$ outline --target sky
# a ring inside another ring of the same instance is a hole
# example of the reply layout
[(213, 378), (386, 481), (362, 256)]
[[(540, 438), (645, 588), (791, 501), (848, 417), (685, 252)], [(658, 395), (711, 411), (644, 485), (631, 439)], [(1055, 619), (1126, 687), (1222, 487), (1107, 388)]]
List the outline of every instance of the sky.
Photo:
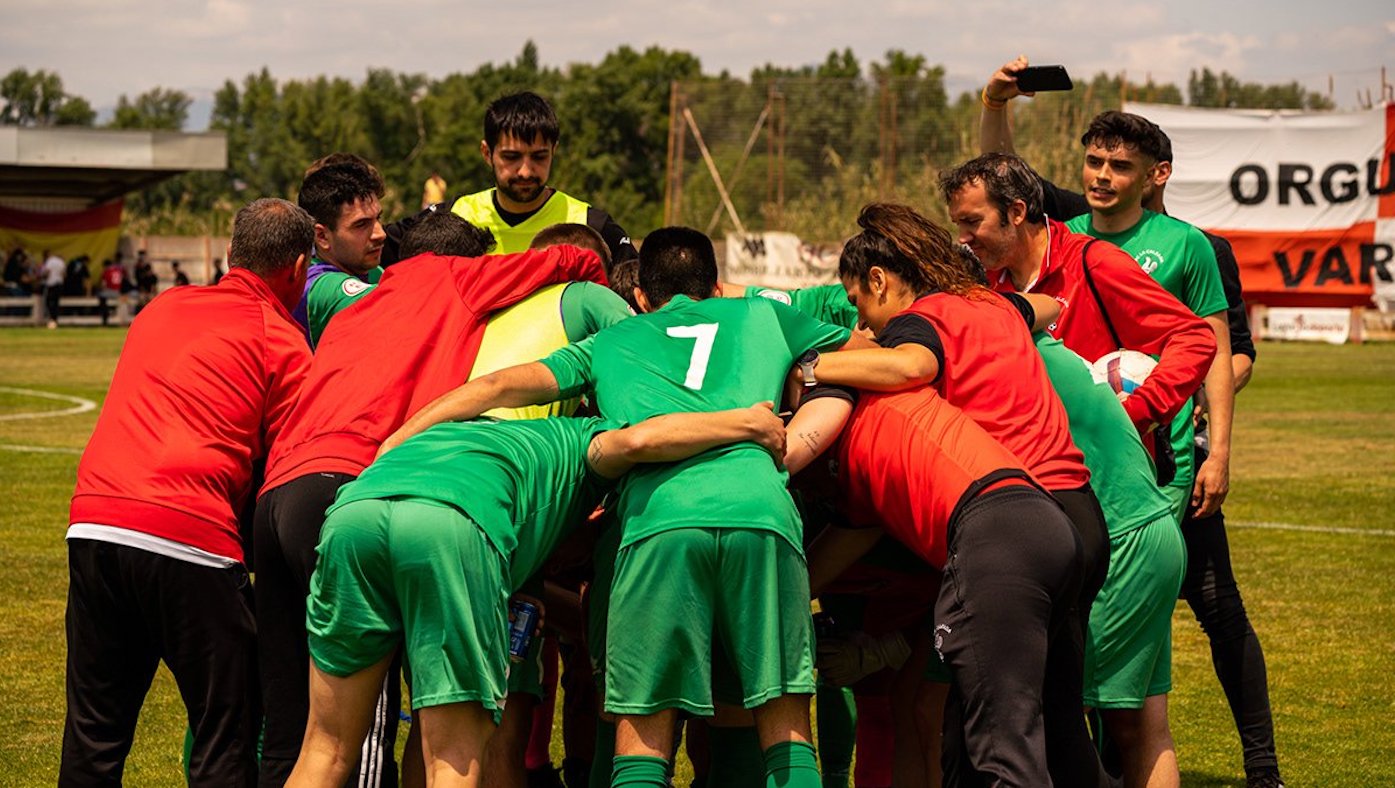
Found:
[(368, 3), (360, 0), (0, 0), (0, 75), (18, 67), (58, 71), (68, 92), (85, 97), (106, 117), (122, 94), (133, 96), (157, 86), (181, 89), (195, 98), (188, 129), (205, 127), (213, 93), (228, 79), (239, 80), (266, 65), (278, 79), (304, 78), (322, 74), (360, 80), (371, 66), (440, 77), (514, 59), (529, 38), (537, 44), (541, 61), (550, 66), (597, 61), (621, 44), (688, 51), (700, 59), (704, 72), (744, 75), (763, 63), (794, 67), (821, 62), (831, 50), (850, 47), (862, 62), (880, 58), (888, 49), (901, 49), (945, 66), (951, 94), (978, 87), (998, 65), (1024, 52), (1037, 64), (1059, 63), (1083, 78), (1102, 70), (1185, 85), (1190, 68), (1225, 69), (1247, 81), (1284, 82), (1296, 79), (1325, 92), (1332, 74), (1338, 106), (1354, 106), (1358, 88), (1378, 94), (1382, 64), (1395, 83), (1395, 5), (1386, 0), (1227, 2), (1221, 0), (1009, 2), (1005, 0), (776, 0), (756, 3), (727, 0), (603, 0), (501, 4), (407, 0)]

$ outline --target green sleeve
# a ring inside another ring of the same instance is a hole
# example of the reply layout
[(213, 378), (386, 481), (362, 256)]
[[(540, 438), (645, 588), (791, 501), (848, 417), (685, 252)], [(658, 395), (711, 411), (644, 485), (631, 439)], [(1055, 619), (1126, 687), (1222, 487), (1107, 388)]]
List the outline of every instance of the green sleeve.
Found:
[(801, 289), (783, 290), (758, 286), (748, 286), (744, 294), (748, 298), (761, 297), (788, 305), (817, 320), (849, 328), (855, 328), (859, 319), (856, 310), (848, 300), (846, 291), (840, 283)]
[(1189, 226), (1186, 241), (1186, 304), (1197, 315), (1203, 317), (1227, 310), (1229, 305), (1224, 290), (1214, 249), (1199, 229)]
[(839, 347), (846, 343), (851, 334), (850, 329), (818, 321), (792, 307), (773, 301), (768, 304), (775, 314), (792, 356), (797, 358), (810, 349), (825, 350)]
[(351, 305), (364, 295), (372, 290), (375, 286), (344, 273), (326, 273), (317, 278), (307, 295), (307, 319), (312, 346), (316, 345), (330, 319), (338, 312)]
[(569, 342), (578, 342), (633, 315), (632, 311), (623, 299), (608, 288), (592, 282), (576, 282), (568, 285), (562, 294), (561, 307), (563, 324)]
[(540, 361), (553, 373), (557, 382), (561, 399), (576, 396), (590, 389), (592, 385), (592, 350), (594, 336), (558, 349)]

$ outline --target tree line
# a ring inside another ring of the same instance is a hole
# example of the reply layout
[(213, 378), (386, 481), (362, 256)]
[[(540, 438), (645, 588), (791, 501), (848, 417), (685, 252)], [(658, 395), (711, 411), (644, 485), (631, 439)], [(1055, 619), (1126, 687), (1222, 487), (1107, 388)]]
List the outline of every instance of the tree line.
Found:
[[(779, 226), (816, 238), (850, 221), (844, 207), (867, 198), (924, 195), (938, 167), (952, 163), (976, 146), (978, 95), (948, 96), (944, 70), (920, 56), (895, 49), (865, 64), (848, 49), (832, 51), (822, 63), (800, 67), (763, 65), (744, 77), (703, 73), (699, 58), (685, 51), (621, 46), (594, 63), (547, 68), (530, 41), (514, 60), (436, 78), (373, 67), (359, 82), (335, 76), (280, 81), (266, 68), (224, 83), (214, 96), (209, 128), (227, 134), (229, 157), (227, 171), (189, 173), (128, 196), (126, 218), (132, 232), (159, 234), (221, 234), (238, 206), (263, 195), (293, 198), (307, 163), (330, 151), (353, 151), (378, 165), (388, 186), (384, 215), (395, 218), (417, 208), (423, 182), (433, 171), (444, 175), (456, 195), (488, 186), (492, 178), (478, 151), (484, 107), (509, 91), (533, 90), (552, 101), (562, 126), (561, 146), (551, 183), (605, 208), (638, 237), (664, 222), (672, 85), (679, 82), (720, 172), (738, 176), (728, 187), (755, 229)], [(1016, 111), (1017, 138), (1025, 156), (1050, 177), (1061, 177), (1078, 164), (1074, 138), (1092, 114), (1128, 99), (1208, 107), (1328, 109), (1332, 102), (1298, 83), (1263, 85), (1205, 68), (1192, 72), (1185, 91), (1173, 83), (1132, 83), (1122, 75), (1096, 74), (1069, 93), (1044, 94)], [(97, 126), (97, 113), (85, 98), (67, 93), (57, 73), (16, 68), (0, 80), (0, 125)], [(106, 128), (183, 130), (193, 100), (181, 90), (157, 87), (133, 97), (121, 96)], [(704, 228), (719, 199), (691, 141), (684, 153), (681, 220)], [(769, 140), (749, 151), (753, 124), (776, 93), (780, 110), (764, 133), (780, 128), (782, 203), (773, 203), (775, 169)]]

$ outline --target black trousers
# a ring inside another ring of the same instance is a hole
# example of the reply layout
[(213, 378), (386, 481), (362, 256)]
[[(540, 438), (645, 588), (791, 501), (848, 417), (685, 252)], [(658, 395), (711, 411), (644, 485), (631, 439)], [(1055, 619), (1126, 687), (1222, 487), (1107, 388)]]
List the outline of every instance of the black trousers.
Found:
[(254, 786), (257, 778), (256, 750), (259, 716), (251, 590), (246, 569), (240, 565), (224, 569), (201, 566), (127, 546), (78, 538), (68, 542), (70, 581), (65, 624), (67, 640), (66, 709), (59, 786), (120, 786), (139, 712), (161, 659), (171, 670), (187, 709), (193, 739), (189, 781), (196, 786)]
[[(306, 601), (316, 560), (316, 550), (327, 509), (332, 505), (338, 489), (356, 477), (334, 473), (312, 473), (294, 479), (267, 492), (257, 502), (253, 525), (253, 541), (256, 573), (255, 598), (262, 699), (265, 713), (260, 778), (262, 788), (278, 788), (286, 782), (298, 757), (308, 721), (309, 703), (309, 657), (306, 627)], [(400, 690), (395, 679), (387, 682), (388, 696), (380, 699), (358, 771), (366, 786), (396, 786), (397, 778), (394, 750), (400, 704)]]
[(1057, 682), (1079, 687), (1083, 679), (1066, 660), (1050, 660), (1052, 648), (1060, 648), (1070, 610), (1076, 606), (1082, 583), (1082, 547), (1074, 526), (1054, 500), (1034, 488), (1014, 486), (986, 492), (964, 504), (948, 535), (948, 558), (935, 611), (935, 644), (954, 677), (946, 707), (944, 726), (944, 785), (1039, 786), (1049, 785), (1047, 719), (1066, 720), (1072, 715), (1084, 727), (1079, 695), (1063, 709), (1048, 709), (1044, 687)]
[(60, 306), (60, 300), (63, 290), (62, 284), (55, 286), (45, 286), (43, 291), (46, 315), (48, 320), (56, 322), (59, 318)]
[[(1187, 550), (1187, 567), (1181, 593), (1209, 638), (1214, 669), (1228, 701), (1241, 741), (1246, 773), (1278, 769), (1265, 661), (1259, 640), (1248, 618), (1232, 567), (1222, 512), (1200, 519), (1190, 509), (1181, 526)], [(1199, 467), (1208, 455), (1197, 449), (1195, 467)]]
[(1106, 578), (1110, 555), (1108, 527), (1096, 494), (1088, 483), (1076, 490), (1050, 490), (1065, 512), (1079, 537), (1082, 549), (1081, 581), (1079, 594), (1067, 612), (1060, 636), (1055, 639), (1048, 654), (1048, 673), (1056, 679), (1048, 682), (1043, 689), (1048, 765), (1054, 785), (1087, 788), (1112, 785), (1114, 781), (1105, 772), (1082, 715), (1085, 648), (1090, 609)]

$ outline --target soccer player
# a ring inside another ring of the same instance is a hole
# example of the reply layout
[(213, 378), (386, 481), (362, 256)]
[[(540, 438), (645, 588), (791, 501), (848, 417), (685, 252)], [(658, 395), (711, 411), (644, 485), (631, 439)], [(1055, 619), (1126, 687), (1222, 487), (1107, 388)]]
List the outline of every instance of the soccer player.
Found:
[(371, 164), (354, 154), (335, 153), (318, 160), (307, 169), (298, 194), (298, 203), (316, 219), (314, 253), (303, 297), (293, 313), (303, 327), (312, 348), (316, 347), (330, 318), (365, 294), (381, 277), (380, 259), (386, 235), (380, 221), (381, 209), (379, 202), (385, 192), (381, 176)]
[(59, 782), (64, 785), (120, 784), (142, 702), (161, 659), (171, 669), (187, 707), (193, 738), (188, 777), (194, 785), (256, 785), (259, 706), (252, 599), (238, 516), (253, 488), (252, 469), (286, 426), (311, 357), (289, 312), (301, 296), (314, 230), (311, 216), (284, 200), (262, 199), (243, 207), (235, 217), (228, 255), (230, 271), (217, 286), (175, 289), (150, 304), (132, 325), (97, 426), (79, 464), (68, 533), (70, 580), (67, 614), (67, 709)]
[(433, 785), (479, 785), (483, 749), (502, 705), (509, 643), (507, 600), (520, 579), (532, 575), (570, 530), (584, 521), (609, 486), (635, 463), (679, 461), (724, 444), (755, 442), (779, 458), (784, 454), (784, 427), (767, 404), (717, 413), (666, 415), (624, 429), (598, 418), (437, 424), (381, 457), (342, 490), (326, 521), (310, 595), (311, 713), (305, 744), (289, 785), (342, 785), (368, 725), (379, 686), (395, 651), (404, 649), (413, 674), (413, 707), (419, 714), (429, 779)]
[[(254, 526), (258, 577), (257, 610), (263, 692), (267, 702), (267, 722), (262, 758), (263, 783), (278, 786), (292, 768), (304, 731), (308, 700), (304, 604), (324, 516), (338, 488), (366, 468), (383, 440), (414, 410), (467, 379), (480, 346), (488, 317), (546, 286), (573, 281), (606, 281), (597, 256), (570, 246), (501, 257), (418, 257), (409, 265), (394, 266), (362, 301), (343, 311), (326, 328), (300, 400), (286, 429), (272, 449)], [(369, 741), (364, 769), (384, 773), (379, 759), (390, 763), (390, 749)], [(396, 731), (396, 721), (388, 726), (387, 703), (379, 716), (384, 737)]]
[[(1169, 427), (1177, 473), (1166, 486), (1179, 524), (1190, 502), (1204, 516), (1216, 512), (1228, 491), (1230, 435), (1234, 398), (1234, 385), (1226, 315), (1227, 305), (1213, 248), (1199, 229), (1166, 215), (1147, 210), (1142, 203), (1158, 176), (1164, 137), (1156, 126), (1140, 116), (1110, 110), (1095, 117), (1083, 136), (1082, 186), (1090, 212), (1067, 221), (1070, 230), (1106, 240), (1132, 255), (1140, 267), (1211, 326), (1219, 349), (1206, 375), (1204, 386), (1210, 418), (1212, 453), (1200, 467), (1193, 467), (1193, 426), (1190, 412), (1176, 414)], [(1005, 112), (1006, 101), (1019, 94), (1013, 74), (1027, 63), (1022, 57), (997, 71), (983, 91), (982, 147), (986, 150), (1012, 150)]]
[(1083, 451), (1109, 527), (1110, 551), (1108, 575), (1090, 611), (1085, 668), (1085, 705), (1101, 712), (1105, 728), (1122, 753), (1125, 786), (1179, 785), (1180, 779), (1167, 716), (1167, 694), (1170, 690), (1171, 621), (1187, 558), (1180, 531), (1173, 524), (1169, 499), (1157, 487), (1153, 467), (1137, 433), (1108, 383), (1097, 379), (1086, 362), (1055, 339), (1040, 333), (1035, 341), (1051, 381), (1066, 408), (1074, 441)]
[(986, 432), (1019, 458), (1035, 479), (1061, 503), (1079, 532), (1084, 570), (1077, 608), (1065, 612), (1067, 635), (1052, 653), (1044, 710), (1053, 777), (1059, 784), (1084, 785), (1105, 781), (1079, 711), (1084, 653), (1084, 618), (1103, 581), (1108, 562), (1108, 532), (1079, 449), (1072, 442), (1065, 410), (1054, 392), (1022, 318), (1032, 309), (1022, 298), (1015, 304), (981, 285), (977, 272), (967, 269), (948, 232), (904, 205), (870, 204), (857, 217), (863, 231), (845, 244), (838, 270), (849, 298), (883, 347), (826, 356), (815, 371), (821, 381), (883, 391), (928, 387), (976, 421)]
[[(475, 225), (488, 228), (498, 241), (497, 254), (515, 253), (528, 249), (536, 233), (555, 224), (585, 224), (600, 233), (609, 249), (611, 265), (638, 258), (638, 254), (627, 233), (607, 213), (548, 185), (560, 135), (560, 126), (551, 105), (536, 93), (522, 92), (496, 99), (486, 110), (480, 152), (494, 176), (495, 187), (439, 204)], [(388, 250), (384, 258), (388, 265), (404, 258), (393, 249), (397, 240), (425, 211), (388, 227)]]
[[(758, 453), (739, 446), (703, 454), (680, 464), (638, 467), (621, 484), (617, 507), (623, 527), (609, 603), (609, 620), (625, 624), (609, 628), (606, 650), (606, 710), (619, 716), (612, 785), (665, 785), (677, 709), (704, 716), (713, 714), (712, 658), (726, 654), (741, 686), (732, 698), (754, 711), (770, 785), (817, 786), (819, 778), (810, 741), (808, 697), (813, 691), (811, 621), (798, 518), (781, 474)], [(470, 383), (415, 415), (386, 445), (440, 420), (472, 417), (490, 407), (548, 401), (592, 387), (603, 417), (631, 422), (667, 412), (722, 410), (752, 399), (775, 399), (793, 361), (808, 350), (840, 347), (850, 339), (848, 329), (821, 324), (768, 299), (720, 299), (711, 241), (690, 228), (664, 228), (647, 236), (641, 255), (637, 300), (646, 313), (553, 354), (540, 363), (512, 368)]]

